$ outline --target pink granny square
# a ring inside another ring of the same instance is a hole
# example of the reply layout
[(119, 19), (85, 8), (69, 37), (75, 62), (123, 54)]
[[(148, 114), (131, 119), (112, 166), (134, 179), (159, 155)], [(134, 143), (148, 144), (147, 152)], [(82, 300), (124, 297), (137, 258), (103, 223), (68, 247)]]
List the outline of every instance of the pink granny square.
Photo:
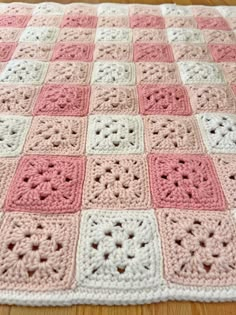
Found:
[(14, 43), (0, 43), (0, 62), (6, 62), (10, 60), (13, 53), (16, 47), (16, 44)]
[(60, 24), (62, 19), (62, 16), (56, 15), (55, 16), (51, 15), (36, 15), (32, 16), (27, 26), (38, 26), (55, 27), (59, 27)]
[(234, 45), (226, 45), (216, 44), (214, 45), (209, 45), (209, 48), (213, 57), (216, 62), (236, 62), (236, 44)]
[(79, 220), (77, 214), (63, 215), (48, 215), (25, 213), (18, 213), (5, 213), (1, 226), (0, 234), (2, 245), (0, 249), (0, 258), (1, 262), (0, 271), (0, 289), (36, 292), (42, 291), (46, 294), (51, 294), (47, 291), (64, 290), (72, 288), (74, 284), (75, 267), (75, 257), (77, 248), (78, 228)]
[(175, 16), (166, 16), (165, 19), (166, 28), (196, 28), (196, 24), (197, 26), (195, 19), (191, 17)]
[(34, 59), (44, 61), (49, 61), (51, 57), (53, 50), (53, 46), (54, 45), (41, 43), (42, 44), (28, 43), (19, 43), (16, 48), (14, 52), (13, 57), (15, 59)]
[(139, 101), (140, 105), (140, 110), (141, 114), (148, 115), (152, 114), (181, 115), (185, 116), (187, 115), (191, 115), (191, 108), (186, 90), (183, 86), (179, 85), (139, 85), (138, 88)]
[(229, 155), (220, 154), (222, 155), (214, 155), (213, 157), (218, 174), (220, 181), (227, 199), (229, 204), (232, 209), (236, 208), (236, 193), (235, 195), (236, 189), (236, 156), (232, 154), (227, 154)]
[(236, 113), (236, 100), (235, 100), (231, 90), (227, 85), (220, 85), (188, 85), (187, 88), (189, 95), (190, 100), (194, 113), (209, 112), (225, 112)]
[(42, 89), (34, 109), (34, 115), (53, 115), (80, 116), (85, 116), (88, 111), (90, 91), (90, 86), (65, 85), (45, 85)]
[(0, 42), (9, 42), (14, 43), (12, 42), (17, 42), (19, 38), (22, 31), (23, 30), (19, 28), (3, 27), (2, 27), (0, 31)]
[(152, 15), (134, 15), (130, 17), (130, 24), (131, 28), (151, 28), (164, 29), (165, 27), (165, 21), (163, 17)]
[(139, 61), (147, 61), (168, 62), (173, 62), (174, 60), (173, 54), (172, 51), (171, 46), (167, 44), (156, 44), (150, 43), (152, 44), (146, 43), (137, 43), (135, 44), (134, 45), (134, 61), (138, 62)]
[(113, 156), (102, 156), (96, 155), (87, 158), (87, 163), (83, 197), (83, 208), (98, 209), (112, 209), (116, 210), (120, 209), (151, 209), (149, 185), (147, 163), (146, 158), (140, 155), (135, 155), (125, 156), (121, 155)]
[(65, 16), (64, 17), (61, 26), (62, 27), (75, 27), (92, 28), (96, 28), (97, 22), (97, 18), (96, 16), (82, 15), (67, 15)]
[(220, 13), (214, 8), (205, 6), (196, 6), (192, 7), (193, 16), (198, 17), (203, 17), (207, 18), (220, 17)]
[(118, 17), (114, 16), (99, 16), (98, 21), (97, 27), (107, 27), (105, 28), (112, 27), (119, 27), (128, 28), (129, 26), (129, 18), (124, 16), (125, 17), (121, 16)]
[(153, 6), (145, 5), (137, 4), (139, 5), (133, 4), (135, 5), (131, 5), (129, 8), (130, 15), (157, 15), (161, 16), (161, 11), (159, 6)]
[(232, 30), (236, 30), (236, 17), (231, 17), (233, 18), (229, 18), (227, 19), (228, 23), (232, 29)]
[(64, 61), (54, 61), (56, 62), (51, 62), (49, 66), (48, 71), (45, 82), (51, 84), (81, 84), (85, 85), (89, 84), (91, 77), (91, 63), (86, 62)]
[(166, 31), (162, 29), (151, 29), (146, 28), (142, 29), (133, 29), (133, 42), (154, 43), (166, 43), (168, 42), (166, 34)]
[(232, 44), (236, 42), (236, 37), (233, 31), (214, 30), (210, 30), (204, 29), (203, 32), (205, 39), (208, 44)]
[(32, 4), (24, 3), (17, 3), (11, 2), (13, 3), (6, 4), (5, 6), (1, 7), (1, 10), (2, 14), (11, 15), (29, 15), (31, 14), (33, 10), (33, 6)]
[(224, 74), (228, 82), (232, 84), (236, 84), (236, 63), (232, 62), (223, 62), (225, 63), (221, 63), (220, 65), (224, 72)]
[(124, 44), (102, 43), (97, 43), (95, 47), (94, 56), (94, 60), (100, 60), (127, 61), (132, 61), (133, 59), (133, 52), (132, 45), (128, 44)]
[(31, 16), (23, 15), (0, 15), (0, 27), (9, 27), (22, 28), (26, 27), (27, 24)]
[(19, 162), (16, 172), (11, 184), (5, 204), (5, 209), (8, 211), (20, 211), (46, 213), (58, 213), (75, 212), (79, 210), (81, 205), (81, 200), (82, 190), (85, 168), (85, 161), (82, 157), (35, 155), (31, 156), (23, 156)]
[(236, 238), (234, 222), (229, 214), (217, 211), (205, 211), (179, 210), (168, 209), (156, 211), (160, 229), (161, 238), (163, 242), (163, 256), (164, 276), (168, 282), (184, 285), (191, 291), (193, 287), (197, 287), (201, 290), (205, 290), (206, 287), (211, 287), (219, 289), (221, 287), (236, 284), (236, 271), (234, 267), (236, 253), (235, 246)]
[(226, 30), (230, 30), (230, 28), (226, 20), (221, 17), (207, 18), (209, 17), (196, 17), (197, 25), (198, 23), (198, 28), (203, 29), (211, 29)]
[(178, 69), (175, 63), (170, 63), (150, 62), (138, 62), (140, 63), (136, 63), (137, 81), (137, 83), (142, 84), (150, 83), (151, 84), (179, 84), (182, 82), (181, 81)]
[(59, 43), (57, 44), (56, 44), (52, 58), (52, 61), (59, 60), (75, 60), (88, 62), (93, 60), (93, 55), (94, 45), (92, 44), (85, 44), (63, 43)]
[(151, 190), (153, 201), (155, 208), (163, 208), (197, 209), (222, 210), (226, 208), (225, 199), (213, 164), (210, 158), (204, 155), (172, 154), (151, 154), (148, 159), (149, 161), (149, 170), (151, 185)]
[(186, 44), (188, 45), (182, 44), (174, 44), (176, 45), (172, 45), (173, 53), (174, 51), (174, 56), (176, 61), (188, 60), (205, 61), (212, 61), (212, 58), (208, 51), (208, 49), (207, 45), (201, 44)]

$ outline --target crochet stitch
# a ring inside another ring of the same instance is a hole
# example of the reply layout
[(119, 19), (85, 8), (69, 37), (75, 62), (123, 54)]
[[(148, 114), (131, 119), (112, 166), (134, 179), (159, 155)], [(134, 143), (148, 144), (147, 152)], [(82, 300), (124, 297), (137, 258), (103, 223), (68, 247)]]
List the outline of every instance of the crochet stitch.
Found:
[(0, 303), (35, 306), (49, 305), (96, 304), (120, 305), (149, 303), (170, 300), (217, 301), (236, 301), (236, 32), (236, 8), (232, 6), (181, 6), (172, 4), (152, 5), (103, 3), (99, 4), (78, 3), (66, 4), (47, 2), (37, 4), (15, 3), (1, 3), (0, 8), (0, 273)]

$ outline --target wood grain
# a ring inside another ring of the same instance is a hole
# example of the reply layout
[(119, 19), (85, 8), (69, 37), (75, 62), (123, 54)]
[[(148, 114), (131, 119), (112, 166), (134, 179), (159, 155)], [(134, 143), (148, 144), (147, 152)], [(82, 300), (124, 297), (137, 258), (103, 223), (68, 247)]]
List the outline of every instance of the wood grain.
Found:
[[(131, 306), (96, 306), (82, 305), (67, 307), (30, 307), (8, 306), (0, 306), (0, 315), (236, 315), (236, 303), (207, 303), (185, 302), (170, 301), (156, 304)], [(166, 3), (172, 3), (187, 5), (195, 4), (210, 5), (236, 5), (236, 0), (175, 0), (177, 1), (168, 0)], [(106, 1), (94, 0), (87, 1), (79, 0), (63, 0), (59, 1), (53, 1), (61, 3), (84, 2), (96, 3), (103, 2), (126, 3), (134, 3), (157, 4), (165, 3), (163, 0), (104, 0)], [(14, 2), (25, 2), (38, 3), (43, 1), (37, 0), (23, 1), (14, 0)], [(0, 1), (6, 3), (13, 2), (10, 0)]]

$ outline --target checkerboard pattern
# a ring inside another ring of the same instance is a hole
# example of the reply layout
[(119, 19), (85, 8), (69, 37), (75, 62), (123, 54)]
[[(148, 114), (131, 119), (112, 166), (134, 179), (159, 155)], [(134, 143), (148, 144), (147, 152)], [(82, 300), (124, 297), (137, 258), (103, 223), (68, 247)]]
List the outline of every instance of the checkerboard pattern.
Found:
[(48, 2), (33, 5), (20, 3), (0, 4), (0, 282), (0, 303), (31, 305), (110, 304), (135, 304), (155, 302), (168, 299), (210, 301), (236, 301), (236, 7), (179, 6), (168, 4), (158, 6), (109, 4), (94, 5), (77, 3), (66, 5)]

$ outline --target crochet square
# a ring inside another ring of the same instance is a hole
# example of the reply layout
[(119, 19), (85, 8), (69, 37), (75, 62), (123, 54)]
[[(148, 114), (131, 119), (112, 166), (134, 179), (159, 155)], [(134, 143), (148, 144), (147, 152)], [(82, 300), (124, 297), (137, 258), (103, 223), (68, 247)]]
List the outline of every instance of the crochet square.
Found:
[(84, 186), (83, 203), (83, 207), (94, 209), (94, 208), (101, 209), (150, 209), (150, 198), (147, 163), (145, 158), (139, 155), (123, 156), (118, 155), (114, 156), (103, 156), (87, 157), (87, 168)]
[(170, 4), (165, 4), (160, 6), (161, 7), (161, 11), (164, 16), (174, 16), (178, 17), (187, 16), (191, 16), (192, 14), (191, 9), (189, 7), (180, 5)]
[(223, 84), (225, 81), (222, 73), (219, 67), (214, 63), (202, 62), (188, 61), (184, 61), (182, 62), (178, 62), (181, 78), (184, 84)]
[(34, 59), (42, 61), (49, 61), (51, 57), (53, 49), (51, 44), (42, 44), (24, 43), (20, 43), (18, 44), (13, 56), (14, 59), (23, 59), (27, 60)]
[(193, 6), (192, 8), (192, 12), (195, 17), (206, 17), (210, 18), (215, 17), (219, 17), (220, 15), (218, 11), (214, 8), (205, 6)]
[(91, 79), (92, 84), (104, 84), (125, 85), (134, 85), (135, 83), (135, 67), (133, 63), (125, 62), (95, 62), (94, 64), (92, 76), (92, 81)]
[(209, 48), (213, 57), (216, 62), (236, 62), (236, 45), (227, 45), (216, 44), (212, 45), (209, 45)]
[(84, 44), (64, 43), (59, 43), (55, 45), (55, 46), (52, 58), (52, 61), (59, 60), (75, 60), (88, 62), (93, 60), (93, 55), (94, 45), (90, 44)]
[(6, 157), (9, 156), (16, 156), (20, 154), (23, 148), (25, 138), (29, 128), (31, 119), (28, 117), (19, 116), (1, 115), (0, 118), (0, 156)]
[(93, 43), (94, 41), (95, 35), (95, 31), (94, 29), (78, 28), (61, 28), (58, 39), (56, 40), (59, 42), (74, 42), (72, 43), (79, 42), (84, 42)]
[(10, 60), (13, 53), (16, 47), (16, 44), (14, 43), (0, 43), (0, 62), (6, 62)]
[(217, 44), (232, 44), (236, 42), (236, 37), (234, 33), (235, 32), (230, 31), (214, 30), (208, 30), (204, 29), (203, 32), (206, 42), (210, 44), (212, 43)]
[(83, 287), (102, 289), (118, 289), (122, 290), (137, 289), (146, 289), (159, 286), (162, 284), (159, 236), (156, 230), (157, 228), (154, 215), (152, 211), (125, 211), (87, 210), (82, 213), (81, 227), (80, 234), (81, 239), (78, 254), (78, 284)]
[(56, 85), (49, 85), (49, 84), (42, 87), (41, 91), (34, 109), (34, 115), (43, 115), (74, 116), (83, 116), (87, 115), (89, 103), (90, 90), (90, 86)]
[(44, 62), (42, 62), (35, 60), (12, 60), (10, 61), (9, 61), (0, 74), (0, 82), (3, 83), (29, 84), (34, 84), (38, 85), (43, 83), (47, 71), (48, 65), (48, 64)]
[(230, 62), (226, 63), (226, 62), (224, 63), (220, 63), (220, 66), (223, 71), (227, 81), (232, 84), (236, 84), (236, 63)]
[(147, 29), (143, 28), (145, 29), (133, 29), (133, 42), (146, 42), (150, 43), (154, 42), (161, 43), (165, 43), (167, 42), (167, 38), (166, 33), (164, 30), (156, 29)]
[(229, 215), (221, 212), (203, 211), (185, 211), (163, 210), (157, 212), (161, 235), (163, 240), (163, 248), (165, 277), (168, 282), (189, 286), (210, 287), (210, 286), (219, 287), (235, 284), (235, 269), (231, 267), (235, 265), (235, 230), (233, 222)]
[(64, 7), (64, 11), (66, 15), (86, 15), (92, 15), (96, 16), (97, 14), (97, 8), (92, 3), (91, 5), (86, 3), (71, 3), (65, 6)]
[(0, 27), (9, 27), (22, 28), (26, 27), (27, 24), (31, 16), (23, 15), (0, 15)]
[(96, 33), (95, 41), (98, 42), (120, 42), (118, 43), (125, 42), (132, 42), (132, 33), (130, 29), (126, 28), (117, 28), (113, 27), (115, 28), (97, 28)]
[(236, 153), (236, 115), (225, 114), (215, 113), (202, 113), (197, 116), (201, 129), (204, 141), (207, 147), (210, 152), (221, 153)]
[(167, 44), (159, 44), (141, 43), (138, 43), (134, 44), (134, 61), (139, 62), (139, 61), (143, 61), (172, 62), (174, 61), (174, 59), (172, 51), (171, 46)]
[(191, 112), (191, 107), (189, 101), (186, 89), (180, 85), (139, 85), (138, 90), (140, 109), (141, 114), (147, 115), (151, 114), (156, 115), (154, 114), (181, 115), (190, 115), (192, 111)]
[(18, 160), (13, 158), (9, 159), (5, 158), (0, 158), (0, 207), (2, 208), (6, 195), (8, 187), (9, 187), (11, 179), (12, 179), (16, 167), (17, 161)]
[(151, 186), (151, 192), (153, 201), (155, 208), (170, 208), (208, 210), (223, 210), (226, 206), (224, 196), (212, 161), (208, 156), (197, 154), (153, 154), (149, 156), (149, 170)]
[(57, 3), (49, 2), (51, 3), (45, 2), (47, 3), (40, 3), (36, 5), (33, 11), (33, 15), (63, 15), (64, 13), (64, 9), (63, 5)]
[(96, 16), (82, 15), (65, 15), (62, 22), (61, 27), (65, 27), (70, 28), (74, 27), (79, 28), (77, 27), (86, 28), (96, 28), (97, 24), (97, 18)]
[(67, 213), (76, 212), (80, 209), (81, 203), (82, 188), (83, 184), (85, 168), (85, 161), (83, 157), (57, 156), (46, 156), (35, 155), (33, 156), (23, 156), (19, 162), (17, 169), (11, 184), (5, 204), (5, 209), (8, 211), (32, 212), (47, 213)]
[(98, 21), (97, 27), (106, 27), (104, 28), (113, 27), (129, 27), (129, 18), (124, 16), (99, 16)]
[(130, 15), (157, 15), (161, 16), (161, 12), (160, 7), (156, 6), (152, 6), (141, 4), (135, 5), (137, 4), (132, 4), (134, 5), (130, 5), (129, 8)]
[(8, 114), (15, 113), (13, 114), (31, 115), (33, 106), (35, 102), (36, 98), (38, 94), (38, 87), (24, 86), (4, 85), (0, 85), (0, 112), (5, 113), (10, 113)]
[(187, 43), (204, 43), (204, 39), (203, 35), (201, 31), (197, 29), (186, 28), (180, 29), (182, 28), (168, 28), (167, 30), (167, 34), (169, 42), (174, 43), (182, 43), (180, 42)]
[(150, 15), (134, 15), (130, 17), (130, 27), (133, 28), (147, 28), (164, 29), (165, 27), (165, 22), (164, 18), (160, 16)]
[(177, 66), (173, 63), (142, 62), (138, 63), (136, 63), (137, 79), (137, 83), (142, 84), (148, 83), (153, 84), (177, 84), (181, 83), (181, 82)]
[(99, 86), (93, 86), (92, 89), (90, 104), (90, 113), (95, 114), (134, 114), (138, 112), (138, 100), (136, 91), (135, 87), (129, 87), (117, 86), (119, 87), (113, 86), (103, 86), (105, 85)]
[(236, 30), (236, 17), (231, 17), (233, 18), (228, 18), (227, 21), (232, 30)]
[(14, 28), (8, 27), (10, 28), (5, 27), (1, 27), (3, 28), (0, 28), (0, 42), (9, 42), (14, 43), (12, 42), (17, 42), (22, 31), (20, 28)]
[(218, 174), (223, 189), (228, 202), (231, 208), (236, 208), (236, 193), (235, 195), (236, 189), (236, 157), (233, 155), (224, 155), (220, 154), (222, 155), (214, 155), (213, 157)]
[(58, 35), (59, 29), (55, 27), (27, 27), (23, 32), (19, 40), (21, 42), (31, 42), (50, 43), (54, 43), (56, 40)]
[(186, 60), (203, 61), (208, 61), (206, 62), (212, 61), (211, 55), (209, 54), (208, 49), (206, 45), (192, 44), (186, 44), (188, 45), (180, 44), (173, 44), (172, 47), (174, 54), (175, 60), (178, 61)]
[(2, 263), (0, 269), (0, 288), (24, 291), (40, 291), (65, 290), (74, 287), (74, 276), (75, 268), (74, 257), (76, 252), (76, 248), (78, 229), (78, 217), (74, 215), (55, 216), (49, 215), (26, 214), (18, 213), (5, 213), (1, 227), (0, 236), (2, 239), (2, 246), (0, 250), (0, 258)]
[(193, 109), (195, 113), (208, 112), (236, 112), (236, 102), (229, 87), (222, 85), (195, 85), (187, 86), (190, 101)]
[(54, 15), (56, 16), (50, 15), (35, 15), (33, 16), (32, 16), (28, 24), (27, 23), (28, 28), (29, 26), (38, 27), (42, 26), (45, 27), (59, 27), (62, 19), (62, 16)]
[(191, 17), (177, 16), (169, 16), (165, 18), (166, 29), (167, 28), (196, 28), (196, 24), (197, 26), (195, 19)]
[(10, 4), (6, 4), (3, 8), (3, 5), (1, 8), (1, 12), (2, 14), (11, 15), (29, 15), (31, 14), (33, 9), (32, 6), (32, 5), (25, 3), (8, 3)]
[(35, 117), (33, 120), (32, 125), (30, 129), (28, 137), (25, 144), (25, 152), (33, 154), (53, 154), (76, 155), (83, 154), (84, 152), (85, 141), (86, 125), (86, 121), (84, 118), (72, 117), (49, 117)]
[(190, 117), (183, 117), (163, 116), (151, 116), (149, 115), (144, 118), (145, 126), (144, 128), (145, 132), (145, 138), (146, 148), (148, 152), (157, 153), (163, 152), (164, 153), (200, 153), (204, 151), (197, 125), (194, 118)]
[(226, 30), (224, 31), (230, 30), (230, 28), (226, 21), (226, 20), (221, 17), (216, 17), (212, 18), (206, 17), (196, 17), (196, 19), (198, 26), (199, 29), (211, 29), (222, 30)]
[(104, 3), (103, 3), (99, 5), (97, 12), (98, 16), (118, 16), (128, 16), (129, 12), (129, 10), (127, 6), (126, 5), (114, 4), (108, 3), (110, 4)]
[(216, 8), (220, 14), (224, 16), (226, 18), (232, 17), (236, 17), (236, 12), (235, 7), (231, 6), (233, 7), (221, 6), (217, 6)]
[(126, 154), (143, 153), (144, 148), (143, 141), (143, 127), (142, 120), (140, 116), (118, 115), (94, 115), (89, 117), (88, 131), (86, 147), (87, 154)]
[(82, 84), (86, 85), (90, 83), (91, 73), (91, 63), (68, 61), (67, 62), (63, 61), (56, 62), (56, 61), (52, 63), (51, 63), (49, 67), (46, 79), (47, 84), (51, 83), (62, 84), (68, 84), (72, 83), (77, 84)]
[(94, 55), (94, 60), (106, 60), (111, 61), (109, 60), (116, 61), (133, 61), (133, 53), (132, 46), (133, 45), (121, 43), (123, 44), (105, 43), (98, 43), (100, 44), (96, 44)]

